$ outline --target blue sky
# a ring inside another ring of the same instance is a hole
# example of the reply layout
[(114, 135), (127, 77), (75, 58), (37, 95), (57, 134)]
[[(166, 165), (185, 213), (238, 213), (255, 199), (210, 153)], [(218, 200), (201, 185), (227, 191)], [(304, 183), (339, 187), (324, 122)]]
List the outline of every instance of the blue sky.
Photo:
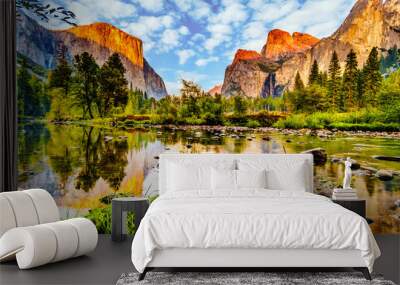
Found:
[[(260, 51), (265, 42), (269, 29), (278, 28), (292, 32), (305, 32), (321, 38), (332, 34), (340, 25), (356, 1), (352, 0), (48, 0), (46, 2), (60, 4), (77, 14), (78, 24), (85, 24), (102, 21), (110, 23), (125, 31), (142, 39), (144, 44), (145, 57), (156, 71), (162, 76), (170, 94), (176, 94), (180, 86), (180, 79), (188, 79), (196, 81), (206, 90), (217, 84), (222, 84), (226, 66), (231, 63), (235, 51), (239, 48)], [(48, 23), (53, 28), (67, 28), (56, 21)]]

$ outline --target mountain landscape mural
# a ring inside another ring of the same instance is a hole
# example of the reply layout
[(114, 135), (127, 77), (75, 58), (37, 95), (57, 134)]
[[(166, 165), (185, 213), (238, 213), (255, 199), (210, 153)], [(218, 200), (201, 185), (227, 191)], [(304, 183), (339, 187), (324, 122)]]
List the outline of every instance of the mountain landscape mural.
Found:
[(321, 195), (330, 196), (334, 188), (341, 186), (344, 159), (352, 157), (354, 174), (352, 183), (359, 197), (367, 200), (367, 214), (374, 232), (400, 234), (400, 0), (264, 0), (72, 0), (38, 0), (37, 5), (30, 5), (28, 1), (19, 1), (17, 25), (17, 82), (19, 125), (19, 189), (43, 187), (53, 195), (64, 217), (87, 216), (95, 222), (100, 232), (110, 233), (111, 198), (122, 196), (147, 196), (153, 199), (158, 196), (158, 157), (164, 152), (202, 153), (289, 153), (310, 152), (316, 155), (314, 190)]

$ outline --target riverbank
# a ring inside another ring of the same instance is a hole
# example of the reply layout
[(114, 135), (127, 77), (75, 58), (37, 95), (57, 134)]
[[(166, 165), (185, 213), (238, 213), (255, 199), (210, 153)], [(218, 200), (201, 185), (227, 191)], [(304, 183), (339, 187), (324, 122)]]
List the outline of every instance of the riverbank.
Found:
[(375, 131), (355, 130), (327, 129), (299, 128), (260, 127), (236, 126), (210, 125), (190, 125), (168, 124), (154, 124), (150, 123), (146, 120), (142, 121), (138, 121), (134, 124), (121, 124), (111, 118), (109, 119), (79, 120), (67, 121), (49, 121), (42, 119), (29, 119), (24, 121), (23, 123), (50, 123), (56, 125), (79, 125), (105, 128), (136, 129), (149, 128), (179, 130), (196, 130), (220, 132), (255, 132), (259, 133), (278, 132), (286, 135), (307, 136), (316, 136), (322, 138), (326, 138), (338, 136), (356, 136), (390, 138), (400, 138), (400, 131)]
[(360, 136), (371, 137), (394, 138), (400, 138), (400, 132), (389, 132), (367, 131), (345, 131), (334, 129), (335, 130), (321, 129), (311, 129), (307, 128), (297, 129), (284, 129), (272, 127), (261, 127), (255, 128), (236, 126), (215, 126), (181, 125), (149, 125), (148, 127), (159, 129), (184, 130), (182, 131), (195, 130), (209, 131), (220, 132), (251, 132), (262, 133), (277, 132), (285, 135), (306, 136), (316, 136), (320, 138), (326, 138), (338, 136)]

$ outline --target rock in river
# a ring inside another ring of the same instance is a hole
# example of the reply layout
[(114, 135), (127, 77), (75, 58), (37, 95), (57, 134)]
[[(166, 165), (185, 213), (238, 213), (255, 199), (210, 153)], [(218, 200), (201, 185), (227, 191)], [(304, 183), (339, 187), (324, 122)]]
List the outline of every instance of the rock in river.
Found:
[(380, 170), (376, 172), (375, 176), (381, 180), (385, 181), (389, 181), (389, 180), (393, 179), (393, 173), (391, 171), (387, 170)]
[(384, 156), (376, 155), (372, 157), (375, 159), (387, 161), (393, 161), (400, 162), (400, 157), (392, 156)]
[(327, 161), (327, 157), (326, 150), (322, 148), (316, 148), (308, 150), (301, 152), (307, 154), (312, 154), (314, 158), (314, 163), (317, 165), (322, 165)]
[(351, 162), (351, 168), (352, 170), (356, 170), (360, 169), (361, 166), (360, 163), (359, 164), (356, 160), (352, 159), (350, 160)]

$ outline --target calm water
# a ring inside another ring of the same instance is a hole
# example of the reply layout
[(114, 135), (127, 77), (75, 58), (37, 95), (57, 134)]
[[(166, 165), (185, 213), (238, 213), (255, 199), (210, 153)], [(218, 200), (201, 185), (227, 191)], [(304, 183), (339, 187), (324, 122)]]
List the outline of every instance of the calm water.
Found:
[[(211, 152), (217, 153), (296, 153), (319, 146), (325, 148), (330, 158), (351, 156), (363, 166), (400, 171), (400, 163), (375, 160), (371, 156), (376, 155), (400, 156), (400, 141), (395, 139), (364, 137), (337, 137), (326, 139), (310, 136), (285, 135), (278, 132), (262, 133), (252, 132), (242, 133), (241, 137), (235, 138), (228, 132), (220, 137), (218, 132), (193, 130), (188, 131), (145, 129), (120, 130), (71, 125), (31, 124), (19, 127), (19, 185), (21, 189), (36, 187), (47, 189), (56, 200), (64, 217), (84, 215), (89, 209), (104, 206), (99, 199), (113, 193), (128, 193), (134, 195), (154, 195), (157, 190), (157, 156), (164, 151), (191, 153)], [(400, 233), (400, 177), (396, 175), (392, 181), (382, 181), (362, 170), (353, 172), (353, 185), (357, 190), (359, 197), (367, 199), (367, 216), (375, 222), (371, 226), (375, 233)], [(316, 167), (315, 187), (317, 192), (325, 193), (342, 182), (343, 164), (333, 163), (329, 160), (325, 165)], [(265, 136), (271, 137), (270, 141), (262, 140)]]

